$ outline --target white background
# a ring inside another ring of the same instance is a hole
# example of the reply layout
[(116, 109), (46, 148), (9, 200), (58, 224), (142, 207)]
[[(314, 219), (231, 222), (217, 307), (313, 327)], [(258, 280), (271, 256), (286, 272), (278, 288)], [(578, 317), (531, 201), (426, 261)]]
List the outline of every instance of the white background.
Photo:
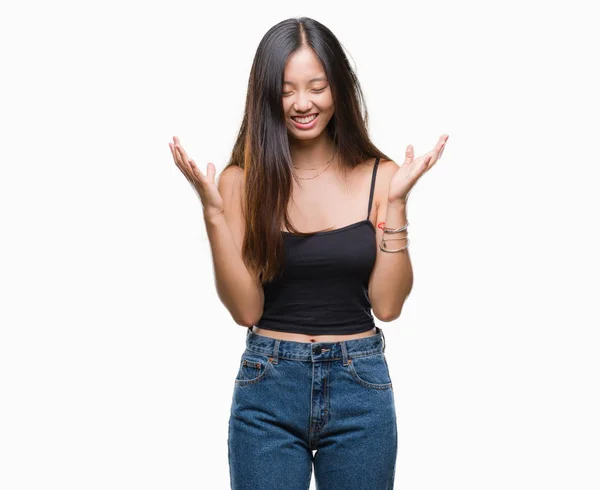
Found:
[(0, 488), (5, 489), (228, 489), (227, 428), (231, 397), (247, 330), (235, 324), (216, 296), (210, 250), (199, 199), (171, 159), (168, 143), (175, 134), (204, 172), (209, 160), (220, 170), (225, 166), (241, 121), (250, 66), (259, 41), (271, 26), (288, 17), (310, 16), (330, 27), (348, 51), (365, 93), (373, 141), (400, 164), (407, 144), (414, 144), (417, 156), (431, 149), (441, 134), (450, 135), (443, 157), (416, 185), (407, 203), (415, 284), (398, 321), (376, 324), (384, 329), (397, 409), (399, 435), (396, 486), (405, 490), (600, 489), (600, 322), (596, 307), (600, 272), (596, 236), (598, 206), (598, 30), (588, 2), (425, 2), (232, 2), (14, 2), (3, 6), (0, 18), (1, 64), (0, 226)]

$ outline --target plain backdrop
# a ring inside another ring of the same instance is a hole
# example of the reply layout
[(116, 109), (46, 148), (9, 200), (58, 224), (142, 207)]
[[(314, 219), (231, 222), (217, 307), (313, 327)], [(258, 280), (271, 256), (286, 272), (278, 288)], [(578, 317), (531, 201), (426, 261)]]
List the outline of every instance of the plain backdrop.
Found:
[(397, 410), (399, 441), (395, 486), (404, 490), (505, 490), (558, 489), (597, 490), (600, 486), (600, 324), (598, 310), (598, 118), (597, 29), (590, 2), (505, 1), (321, 2), (121, 2), (21, 2), (3, 5), (0, 20), (1, 61), (0, 154), (0, 489), (228, 490), (227, 425), (234, 383), (247, 330), (235, 324), (215, 293), (211, 254), (199, 199), (172, 160), (168, 144), (175, 134), (205, 173), (209, 160), (223, 170), (241, 122), (250, 67), (260, 39), (271, 26), (288, 17), (309, 16), (329, 26), (346, 48), (366, 95), (372, 140), (401, 165), (407, 144), (414, 144), (417, 156), (429, 151), (442, 133), (450, 135), (443, 157), (415, 186), (407, 204), (415, 282), (400, 318), (390, 323), (375, 322), (384, 330)]

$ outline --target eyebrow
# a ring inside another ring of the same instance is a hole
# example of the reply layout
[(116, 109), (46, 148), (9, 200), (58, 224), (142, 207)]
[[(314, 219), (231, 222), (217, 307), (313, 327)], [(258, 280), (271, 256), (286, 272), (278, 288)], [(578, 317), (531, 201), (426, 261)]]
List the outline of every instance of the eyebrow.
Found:
[[(327, 78), (323, 77), (315, 77), (308, 82), (311, 83), (318, 81), (327, 81)], [(295, 85), (293, 82), (289, 81), (285, 81), (283, 82), (284, 86), (286, 84)]]

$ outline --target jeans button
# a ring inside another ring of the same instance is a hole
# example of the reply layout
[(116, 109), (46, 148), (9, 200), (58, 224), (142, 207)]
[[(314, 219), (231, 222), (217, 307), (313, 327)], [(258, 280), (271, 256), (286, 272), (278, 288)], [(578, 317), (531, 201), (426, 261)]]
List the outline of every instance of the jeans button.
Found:
[(318, 355), (319, 354), (321, 354), (322, 350), (321, 346), (316, 346), (314, 349), (314, 353)]

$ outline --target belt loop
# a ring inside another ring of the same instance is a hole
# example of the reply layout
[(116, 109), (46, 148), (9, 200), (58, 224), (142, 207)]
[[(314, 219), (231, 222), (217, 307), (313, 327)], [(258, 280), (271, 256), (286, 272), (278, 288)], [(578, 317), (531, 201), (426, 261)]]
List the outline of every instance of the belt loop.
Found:
[(274, 348), (273, 350), (272, 361), (273, 364), (278, 364), (278, 352), (281, 339), (275, 339)]
[(385, 338), (383, 330), (378, 327), (377, 327), (381, 333), (383, 343), (382, 352), (385, 352), (386, 342), (385, 343)]
[(348, 359), (347, 347), (345, 341), (340, 341), (342, 353), (343, 365), (344, 367), (348, 365), (349, 364)]

